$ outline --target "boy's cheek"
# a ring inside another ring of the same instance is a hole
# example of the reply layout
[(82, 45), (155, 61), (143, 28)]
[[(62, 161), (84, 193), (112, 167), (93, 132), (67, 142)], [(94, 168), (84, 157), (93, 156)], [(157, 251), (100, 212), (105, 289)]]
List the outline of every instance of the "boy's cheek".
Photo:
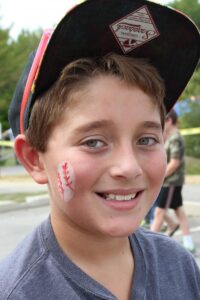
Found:
[(58, 165), (57, 174), (57, 180), (58, 188), (61, 198), (64, 202), (66, 202), (70, 201), (73, 197), (75, 189), (75, 177), (73, 168), (71, 164), (67, 161), (63, 162), (62, 162)]
[(157, 160), (155, 160), (153, 165), (151, 166), (153, 171), (154, 176), (157, 180), (162, 186), (165, 177), (167, 162), (165, 153), (163, 153), (159, 156), (157, 156)]

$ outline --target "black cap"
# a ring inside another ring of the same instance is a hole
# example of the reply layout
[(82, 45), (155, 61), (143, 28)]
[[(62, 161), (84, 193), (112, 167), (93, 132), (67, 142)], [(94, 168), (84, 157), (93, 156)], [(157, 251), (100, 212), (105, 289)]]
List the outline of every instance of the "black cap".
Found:
[[(165, 83), (166, 95), (164, 101), (167, 112), (172, 108), (185, 88), (193, 73), (198, 62), (200, 53), (200, 41), (198, 29), (190, 19), (182, 13), (169, 7), (160, 5), (146, 0), (88, 0), (69, 11), (56, 27), (51, 36), (42, 46), (43, 50), (31, 55), (27, 65), (20, 79), (11, 103), (9, 111), (9, 119), (13, 132), (15, 136), (28, 128), (29, 120), (32, 107), (37, 97), (47, 90), (58, 78), (63, 68), (69, 63), (80, 58), (102, 56), (110, 52), (114, 52), (120, 54), (140, 58), (145, 58), (156, 67)], [(30, 70), (36, 62), (38, 68), (33, 75), (36, 77), (30, 80), (32, 85), (34, 79), (34, 85), (31, 92), (27, 86), (28, 94), (23, 96), (27, 79), (30, 74)]]

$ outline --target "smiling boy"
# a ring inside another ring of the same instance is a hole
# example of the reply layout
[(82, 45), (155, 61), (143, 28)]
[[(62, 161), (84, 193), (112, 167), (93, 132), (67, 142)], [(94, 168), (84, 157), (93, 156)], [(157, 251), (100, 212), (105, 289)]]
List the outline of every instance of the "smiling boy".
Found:
[[(56, 28), (45, 47), (43, 41), (35, 55), (32, 55), (20, 80), (11, 104), (9, 118), (16, 137), (15, 150), (19, 159), (37, 183), (48, 184), (51, 209), (50, 217), (35, 229), (0, 265), (0, 299), (118, 299), (122, 300), (137, 299), (169, 300), (174, 299), (200, 299), (200, 271), (192, 256), (179, 245), (167, 237), (139, 228), (141, 222), (159, 193), (165, 175), (166, 161), (163, 139), (163, 130), (166, 111), (172, 107), (191, 76), (199, 57), (199, 35), (194, 25), (184, 16), (170, 9), (147, 1), (109, 0), (91, 0), (79, 5), (66, 15)], [(167, 24), (176, 21), (177, 37), (189, 30), (191, 35), (179, 47), (169, 46), (178, 38), (167, 35), (170, 26), (164, 26), (160, 16), (168, 20)], [(181, 66), (176, 75), (180, 80), (176, 86), (172, 82), (175, 70), (173, 66), (167, 64), (171, 51), (173, 52)], [(167, 36), (169, 54), (160, 57), (165, 40)], [(182, 65), (183, 59), (183, 45), (187, 51), (187, 67)], [(96, 41), (92, 41), (91, 37), (97, 37)], [(44, 47), (44, 54), (40, 53)]]

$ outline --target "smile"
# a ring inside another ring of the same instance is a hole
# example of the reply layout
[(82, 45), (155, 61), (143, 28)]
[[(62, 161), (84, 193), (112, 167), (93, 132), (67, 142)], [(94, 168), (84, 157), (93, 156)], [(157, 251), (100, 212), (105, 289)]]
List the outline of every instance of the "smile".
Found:
[(97, 193), (98, 195), (108, 201), (130, 201), (135, 199), (138, 194), (138, 193), (125, 194), (121, 194), (105, 193)]
[(140, 204), (141, 199), (143, 199), (144, 190), (143, 188), (141, 189), (137, 189), (121, 190), (121, 189), (109, 191), (102, 192), (98, 192), (96, 193), (101, 199), (103, 204), (110, 208), (115, 210), (116, 211), (128, 211), (133, 209), (138, 206), (139, 202)]
[(136, 193), (127, 195), (109, 194), (106, 194), (102, 196), (107, 200), (111, 200), (122, 201), (129, 201), (134, 199), (136, 195)]

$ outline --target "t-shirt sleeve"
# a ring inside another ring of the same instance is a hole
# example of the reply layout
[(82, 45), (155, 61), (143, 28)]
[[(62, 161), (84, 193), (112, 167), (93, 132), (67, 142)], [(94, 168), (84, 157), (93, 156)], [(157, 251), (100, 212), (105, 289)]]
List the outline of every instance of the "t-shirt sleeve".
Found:
[(182, 155), (182, 146), (180, 140), (176, 138), (175, 138), (171, 140), (170, 145), (170, 154), (171, 158), (177, 159), (181, 159)]

